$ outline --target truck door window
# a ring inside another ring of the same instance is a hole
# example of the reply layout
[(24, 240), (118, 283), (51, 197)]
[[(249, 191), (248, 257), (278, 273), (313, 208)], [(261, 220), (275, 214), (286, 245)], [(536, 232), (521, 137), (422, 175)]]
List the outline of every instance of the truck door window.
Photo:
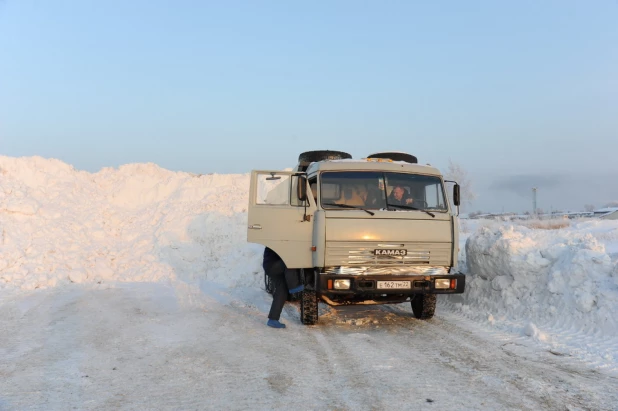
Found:
[(425, 194), (426, 208), (437, 209), (446, 209), (443, 195), (442, 184), (440, 183), (433, 183), (429, 182), (425, 187)]
[(257, 183), (256, 204), (265, 205), (290, 205), (291, 180), (289, 175), (263, 174), (257, 175)]

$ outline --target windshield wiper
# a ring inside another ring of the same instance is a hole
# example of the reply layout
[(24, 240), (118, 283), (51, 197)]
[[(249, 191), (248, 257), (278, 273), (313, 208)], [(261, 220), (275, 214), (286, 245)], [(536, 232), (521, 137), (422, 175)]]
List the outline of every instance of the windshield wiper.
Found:
[(353, 209), (357, 209), (362, 210), (373, 216), (375, 213), (371, 211), (361, 207), (344, 204), (328, 203), (324, 203), (324, 205), (333, 206), (342, 208)]
[(414, 206), (404, 205), (398, 205), (387, 203), (387, 208), (390, 206), (413, 210), (422, 211), (428, 214), (432, 217), (435, 218), (435, 215), (432, 213), (424, 209), (415, 207)]

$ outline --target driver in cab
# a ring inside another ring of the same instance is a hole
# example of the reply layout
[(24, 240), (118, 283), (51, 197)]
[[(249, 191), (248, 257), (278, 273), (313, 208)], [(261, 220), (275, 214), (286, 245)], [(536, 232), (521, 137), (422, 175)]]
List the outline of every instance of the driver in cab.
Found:
[(414, 200), (401, 185), (396, 185), (393, 189), (388, 199), (388, 203), (394, 205), (412, 205)]

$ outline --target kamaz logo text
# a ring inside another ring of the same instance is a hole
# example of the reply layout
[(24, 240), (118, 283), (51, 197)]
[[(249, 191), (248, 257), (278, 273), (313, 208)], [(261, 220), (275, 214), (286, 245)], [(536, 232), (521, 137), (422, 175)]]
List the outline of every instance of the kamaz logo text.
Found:
[(403, 249), (375, 249), (374, 251), (374, 255), (378, 256), (378, 255), (399, 256), (403, 256), (407, 255), (407, 250)]

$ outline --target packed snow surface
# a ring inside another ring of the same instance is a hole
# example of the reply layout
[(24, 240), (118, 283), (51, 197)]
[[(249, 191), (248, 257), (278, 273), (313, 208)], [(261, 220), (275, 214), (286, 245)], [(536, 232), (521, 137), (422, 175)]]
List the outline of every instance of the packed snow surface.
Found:
[[(246, 242), (246, 233), (249, 174), (227, 175), (201, 175), (165, 170), (154, 164), (132, 164), (91, 173), (77, 170), (61, 161), (36, 157), (22, 158), (0, 157), (0, 298), (9, 301), (46, 292), (86, 286), (93, 290), (142, 283), (196, 290), (210, 298), (232, 294), (265, 314), (268, 309), (268, 298), (263, 291), (262, 246)], [(467, 274), (466, 292), (461, 295), (439, 297), (437, 313), (460, 318), (490, 332), (505, 333), (525, 339), (558, 355), (584, 360), (596, 370), (611, 375), (618, 375), (618, 221), (583, 219), (577, 220), (507, 222), (484, 220), (461, 220), (459, 269)]]

